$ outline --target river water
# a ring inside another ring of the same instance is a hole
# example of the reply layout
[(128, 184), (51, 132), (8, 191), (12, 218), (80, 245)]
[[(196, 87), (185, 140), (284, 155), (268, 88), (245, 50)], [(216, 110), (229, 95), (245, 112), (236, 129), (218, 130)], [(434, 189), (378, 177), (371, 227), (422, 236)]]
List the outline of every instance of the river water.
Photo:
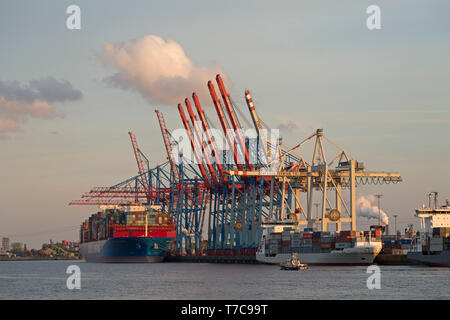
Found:
[[(281, 271), (278, 266), (268, 265), (216, 264), (192, 263), (117, 264), (107, 264), (87, 263), (83, 261), (9, 261), (0, 263), (0, 299), (228, 299), (389, 299), (450, 299), (450, 268), (436, 268), (417, 266), (380, 266), (380, 289), (368, 290), (367, 285), (368, 274), (366, 267), (337, 267), (311, 266), (309, 270), (295, 271)], [(69, 276), (66, 272), (69, 265), (76, 265), (80, 267), (81, 289), (69, 290), (66, 283)]]

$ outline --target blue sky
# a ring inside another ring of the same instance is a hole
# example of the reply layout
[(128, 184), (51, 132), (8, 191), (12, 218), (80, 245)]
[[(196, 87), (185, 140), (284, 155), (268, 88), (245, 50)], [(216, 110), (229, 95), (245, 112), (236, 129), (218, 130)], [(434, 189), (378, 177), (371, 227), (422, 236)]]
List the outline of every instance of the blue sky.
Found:
[[(244, 107), (243, 90), (250, 89), (260, 116), (269, 126), (290, 128), (282, 132), (285, 144), (294, 145), (319, 127), (324, 127), (325, 134), (373, 170), (400, 172), (405, 180), (401, 185), (360, 188), (359, 194), (384, 193), (382, 204), (388, 214), (398, 214), (399, 225), (414, 221), (413, 208), (426, 200), (426, 194), (432, 190), (441, 191), (441, 197), (449, 197), (450, 119), (450, 26), (448, 1), (400, 1), (166, 1), (38, 1), (1, 1), (0, 6), (0, 81), (16, 81), (25, 86), (33, 80), (49, 77), (70, 82), (73, 88), (82, 92), (82, 99), (51, 103), (63, 117), (46, 118), (29, 118), (20, 124), (20, 131), (10, 132), (0, 140), (0, 235), (17, 235), (77, 225), (94, 210), (87, 207), (68, 207), (67, 203), (93, 186), (113, 184), (135, 174), (136, 168), (127, 132), (132, 129), (153, 165), (166, 158), (153, 106), (137, 92), (112, 86), (103, 80), (115, 72), (102, 62), (103, 43), (127, 42), (152, 34), (179, 43), (188, 58), (199, 66), (220, 65), (233, 83), (232, 98)], [(81, 6), (81, 30), (70, 31), (65, 28), (66, 9), (71, 3)], [(382, 30), (370, 31), (366, 28), (366, 7), (372, 4), (381, 6)], [(174, 106), (159, 105), (165, 116), (169, 128), (176, 129), (182, 125)], [(46, 235), (12, 238), (36, 246), (48, 239)], [(53, 239), (78, 239), (78, 229), (52, 235)], [(204, 101), (210, 119), (215, 117), (210, 101)], [(361, 228), (369, 224), (360, 220)]]

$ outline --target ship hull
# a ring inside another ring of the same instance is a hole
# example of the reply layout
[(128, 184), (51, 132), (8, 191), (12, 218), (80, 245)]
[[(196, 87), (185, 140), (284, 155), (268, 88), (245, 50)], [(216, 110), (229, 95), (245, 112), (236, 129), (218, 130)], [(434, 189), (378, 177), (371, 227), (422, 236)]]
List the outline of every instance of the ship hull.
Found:
[(80, 244), (80, 252), (87, 262), (108, 263), (147, 263), (162, 262), (167, 253), (169, 242), (174, 238), (144, 237), (119, 237), (106, 240), (93, 241)]
[(450, 251), (443, 251), (439, 254), (435, 254), (425, 255), (421, 252), (409, 252), (407, 256), (408, 260), (418, 263), (419, 263), (431, 266), (448, 267), (450, 267)]
[[(373, 264), (376, 254), (372, 253), (362, 253), (358, 252), (354, 253), (349, 253), (339, 252), (333, 253), (298, 253), (298, 257), (302, 263), (309, 265), (316, 265), (339, 266), (360, 266), (369, 265)], [(289, 253), (280, 253), (274, 256), (267, 256), (261, 253), (257, 253), (256, 257), (257, 261), (268, 264), (279, 264), (291, 258), (292, 255)]]

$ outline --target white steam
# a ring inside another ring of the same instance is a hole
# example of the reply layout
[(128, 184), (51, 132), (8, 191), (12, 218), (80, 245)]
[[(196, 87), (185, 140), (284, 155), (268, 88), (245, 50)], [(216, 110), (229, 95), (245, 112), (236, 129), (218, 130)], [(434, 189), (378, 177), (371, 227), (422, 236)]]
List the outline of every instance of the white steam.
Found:
[(188, 58), (180, 44), (171, 40), (166, 41), (157, 35), (149, 35), (131, 42), (114, 44), (105, 43), (103, 59), (106, 64), (117, 70), (115, 74), (109, 77), (108, 81), (123, 88), (136, 90), (152, 104), (176, 105), (183, 102), (186, 97), (190, 97), (194, 90), (201, 100), (210, 99), (207, 84), (208, 80), (214, 80), (216, 75), (220, 73), (228, 89), (230, 89), (230, 83), (221, 66), (217, 64), (207, 67), (199, 67)]
[[(379, 214), (378, 205), (376, 199), (373, 195), (371, 195), (366, 197), (362, 196), (359, 197), (356, 202), (357, 214), (362, 217), (365, 217), (369, 219), (377, 219), (379, 218)], [(381, 214), (381, 222), (387, 225), (389, 223), (389, 219), (386, 213), (382, 210), (380, 210)]]

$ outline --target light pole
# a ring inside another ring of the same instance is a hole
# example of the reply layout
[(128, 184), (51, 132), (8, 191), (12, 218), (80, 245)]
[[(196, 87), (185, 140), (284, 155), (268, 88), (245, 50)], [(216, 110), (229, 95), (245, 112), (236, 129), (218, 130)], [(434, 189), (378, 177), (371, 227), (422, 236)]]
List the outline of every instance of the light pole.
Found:
[(395, 229), (394, 230), (396, 238), (397, 240), (397, 225), (396, 220), (397, 222), (397, 216), (399, 215), (394, 215), (394, 223)]
[(380, 202), (380, 198), (384, 195), (380, 194), (376, 194), (378, 195), (374, 195), (376, 196), (378, 200), (378, 204), (379, 218), (379, 225), (381, 225), (381, 215)]
[(318, 216), (318, 208), (320, 204), (321, 203), (316, 203), (314, 204), (316, 208), (316, 228), (318, 232), (318, 222), (317, 224)]

